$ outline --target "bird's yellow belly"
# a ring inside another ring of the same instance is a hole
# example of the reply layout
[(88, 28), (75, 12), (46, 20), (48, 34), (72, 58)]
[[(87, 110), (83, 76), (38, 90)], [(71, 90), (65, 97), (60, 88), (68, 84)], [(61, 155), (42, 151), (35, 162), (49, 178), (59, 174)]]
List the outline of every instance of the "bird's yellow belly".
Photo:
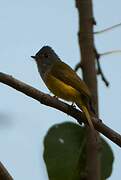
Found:
[(61, 81), (54, 77), (50, 75), (48, 75), (47, 77), (46, 75), (45, 83), (49, 90), (56, 96), (67, 101), (74, 102), (76, 102), (76, 99), (80, 97), (80, 94), (77, 90)]

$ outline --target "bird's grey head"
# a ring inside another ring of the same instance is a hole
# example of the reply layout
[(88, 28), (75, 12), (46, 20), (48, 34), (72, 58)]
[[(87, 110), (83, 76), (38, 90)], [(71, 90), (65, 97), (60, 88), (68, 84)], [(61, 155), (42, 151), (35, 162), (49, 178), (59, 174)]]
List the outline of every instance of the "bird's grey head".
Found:
[(43, 47), (37, 52), (35, 56), (30, 56), (36, 61), (38, 68), (38, 69), (41, 75), (43, 75), (43, 73), (45, 73), (49, 68), (53, 66), (54, 62), (60, 61), (59, 57), (57, 55), (52, 48), (48, 46), (45, 46)]

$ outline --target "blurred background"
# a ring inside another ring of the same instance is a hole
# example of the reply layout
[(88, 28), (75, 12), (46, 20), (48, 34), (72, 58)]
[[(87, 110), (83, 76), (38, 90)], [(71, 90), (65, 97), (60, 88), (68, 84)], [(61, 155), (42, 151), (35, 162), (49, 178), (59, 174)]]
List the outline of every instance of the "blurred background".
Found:
[[(0, 12), (0, 71), (12, 75), (18, 79), (35, 87), (48, 94), (49, 92), (39, 76), (35, 62), (29, 57), (35, 54), (42, 46), (47, 45), (52, 46), (53, 48), (60, 57), (73, 68), (79, 62), (80, 58), (77, 35), (78, 29), (78, 14), (74, 0), (67, 1), (63, 0), (59, 1), (53, 0), (52, 1), (46, 0), (25, 0), (18, 1), (14, 0), (6, 0), (1, 1)], [(71, 121), (76, 122), (72, 118), (54, 109), (45, 106), (17, 91), (5, 85), (0, 84), (0, 154), (0, 159), (15, 180), (27, 179), (31, 180), (36, 179), (46, 180), (48, 179), (45, 165), (43, 159), (43, 139), (49, 127), (56, 123), (60, 123), (64, 121)], [(110, 83), (110, 87), (106, 88), (100, 77), (98, 77), (99, 101), (100, 117), (108, 126), (121, 133), (121, 82), (121, 58), (121, 54), (115, 54), (100, 58), (103, 71)], [(99, 1), (95, 0), (93, 1), (94, 9), (94, 14), (97, 24), (94, 31), (97, 31), (121, 22), (121, 0), (114, 1), (106, 0)], [(109, 32), (95, 36), (96, 47), (100, 53), (121, 48), (121, 26)], [(109, 180), (119, 179), (121, 175), (120, 166), (121, 168), (121, 151), (119, 147), (108, 140), (107, 140), (112, 148), (115, 156), (115, 160), (112, 175)], [(77, 72), (81, 75), (81, 71)]]

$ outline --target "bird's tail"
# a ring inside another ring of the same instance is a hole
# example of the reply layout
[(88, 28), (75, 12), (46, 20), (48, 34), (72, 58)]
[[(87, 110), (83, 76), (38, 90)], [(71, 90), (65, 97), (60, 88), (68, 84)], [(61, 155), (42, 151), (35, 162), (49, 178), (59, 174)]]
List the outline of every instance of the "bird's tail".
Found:
[(86, 106), (81, 104), (82, 103), (76, 103), (77, 105), (83, 112), (84, 113), (87, 120), (90, 128), (94, 131), (95, 130), (94, 126), (92, 122), (90, 113)]

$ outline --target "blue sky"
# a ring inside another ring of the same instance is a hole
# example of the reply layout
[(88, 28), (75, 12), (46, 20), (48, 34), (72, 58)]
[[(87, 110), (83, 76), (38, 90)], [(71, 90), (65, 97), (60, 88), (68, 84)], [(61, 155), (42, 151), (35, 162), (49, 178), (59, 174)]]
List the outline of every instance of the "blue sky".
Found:
[[(0, 60), (0, 71), (10, 74), (19, 79), (46, 93), (49, 92), (40, 78), (37, 69), (36, 65), (30, 56), (35, 54), (43, 45), (51, 45), (53, 48), (61, 58), (73, 68), (79, 60), (79, 50), (77, 38), (78, 24), (78, 16), (74, 0), (67, 1), (45, 0), (23, 0), (19, 1), (13, 0), (9, 1), (5, 0), (1, 2), (0, 11)], [(34, 100), (2, 84), (0, 85), (0, 97), (1, 101), (0, 108), (0, 155), (0, 159), (7, 168), (15, 180), (27, 179), (31, 180), (36, 179), (47, 180), (47, 173), (42, 156), (43, 154), (43, 138), (49, 127), (55, 123), (60, 123), (64, 121), (74, 121), (73, 119), (58, 111), (40, 104)], [(109, 56), (103, 57), (100, 59), (103, 70), (107, 78), (110, 82), (110, 87), (106, 88), (99, 76), (98, 78), (100, 116), (106, 124), (121, 134), (121, 92), (121, 85), (120, 81), (121, 73), (121, 53)], [(97, 24), (95, 32), (104, 28), (121, 22), (121, 13), (120, 9), (121, 5), (121, 0), (114, 1), (106, 0), (108, 1), (101, 0), (103, 1), (94, 0), (94, 13)], [(105, 34), (95, 35), (96, 46), (100, 53), (121, 48), (121, 27), (118, 28)], [(108, 140), (115, 154), (115, 161), (112, 176), (108, 179), (112, 180), (117, 179), (121, 176), (120, 166), (121, 168), (121, 157), (120, 148)]]

